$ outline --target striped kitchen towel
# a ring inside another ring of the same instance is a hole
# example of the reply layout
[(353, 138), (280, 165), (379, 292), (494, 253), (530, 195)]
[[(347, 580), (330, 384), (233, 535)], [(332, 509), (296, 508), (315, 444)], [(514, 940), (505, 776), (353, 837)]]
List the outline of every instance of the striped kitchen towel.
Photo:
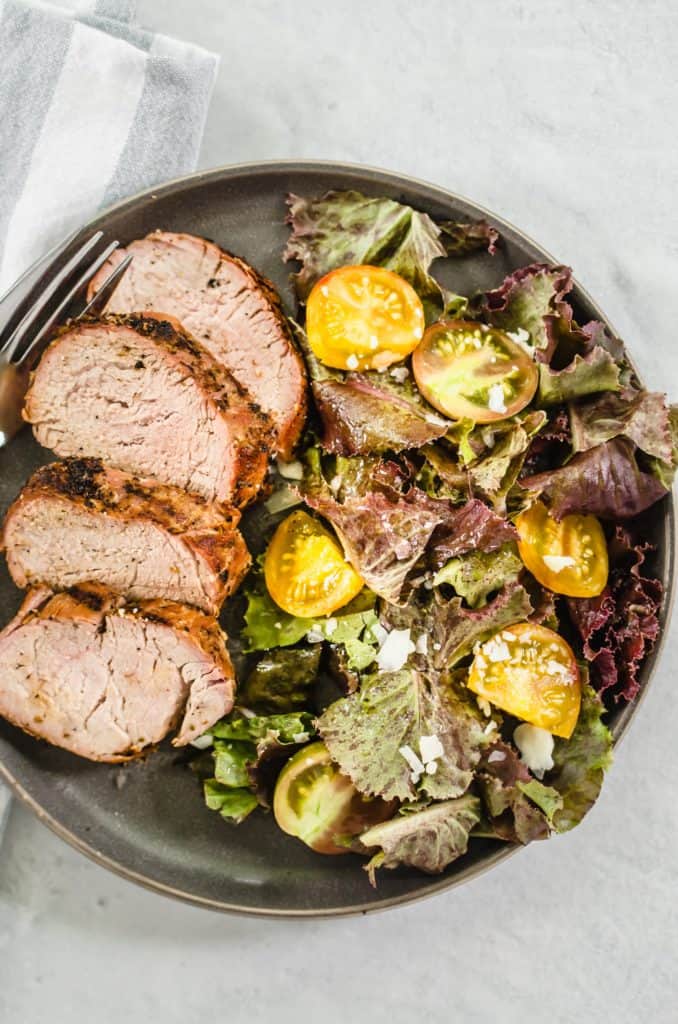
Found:
[[(63, 0), (61, 7), (18, 0), (0, 0), (0, 295), (8, 288), (33, 261), (77, 228), (102, 206), (195, 168), (219, 58), (195, 46), (142, 30), (134, 25), (135, 0)], [(0, 839), (6, 822), (10, 799), (9, 791), (0, 782)]]
[(0, 0), (0, 295), (37, 258), (101, 208), (135, 192), (194, 169), (217, 69), (218, 57), (195, 46), (140, 29), (134, 24), (135, 0), (62, 0), (61, 6), (23, 0)]

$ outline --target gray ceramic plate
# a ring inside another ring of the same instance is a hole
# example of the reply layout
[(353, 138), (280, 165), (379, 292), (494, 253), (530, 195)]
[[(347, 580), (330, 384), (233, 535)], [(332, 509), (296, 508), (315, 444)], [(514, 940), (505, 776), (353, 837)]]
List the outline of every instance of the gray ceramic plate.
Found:
[[(378, 889), (371, 889), (358, 857), (320, 857), (278, 830), (269, 816), (259, 812), (236, 829), (205, 808), (194, 775), (168, 746), (150, 755), (146, 761), (123, 768), (93, 764), (36, 741), (0, 721), (0, 771), (41, 820), (63, 838), (102, 865), (159, 892), (219, 910), (276, 915), (333, 915), (383, 908), (429, 895), (471, 878), (509, 855), (512, 848), (487, 841), (473, 843), (471, 851), (440, 877), (432, 878), (407, 870), (380, 873)], [(247, 260), (275, 282), (292, 311), (288, 267), (280, 260), (286, 237), (284, 195), (289, 191), (312, 195), (334, 188), (357, 188), (369, 194), (393, 196), (440, 218), (473, 218), (484, 215), (500, 227), (504, 244), (496, 257), (482, 255), (436, 268), (447, 285), (462, 293), (497, 285), (508, 271), (534, 260), (550, 260), (549, 255), (514, 228), (471, 203), (438, 188), (389, 173), (353, 166), (293, 162), (231, 167), (191, 176), (124, 202), (84, 227), (72, 247), (98, 227), (124, 243), (157, 227), (208, 236)], [(51, 457), (25, 431), (0, 453), (0, 514), (4, 511), (32, 470)], [(658, 549), (655, 569), (670, 589), (673, 542), (673, 510), (668, 498), (655, 509), (648, 528)], [(10, 581), (3, 563), (0, 569), (0, 626), (4, 626), (17, 609), (21, 597)], [(582, 318), (605, 317), (579, 286), (575, 293), (577, 312)], [(611, 725), (618, 739), (636, 708), (615, 710)], [(656, 658), (656, 650), (642, 670), (646, 689)]]

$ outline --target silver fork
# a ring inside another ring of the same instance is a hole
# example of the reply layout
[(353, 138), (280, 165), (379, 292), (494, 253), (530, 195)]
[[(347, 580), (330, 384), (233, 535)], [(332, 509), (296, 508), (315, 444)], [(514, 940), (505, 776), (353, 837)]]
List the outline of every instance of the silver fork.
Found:
[[(0, 322), (4, 325), (0, 332), (0, 447), (4, 446), (22, 427), (21, 412), (32, 368), (52, 329), (76, 300), (82, 296), (92, 278), (120, 244), (114, 240), (99, 251), (104, 233), (98, 230), (73, 253), (53, 276), (48, 276), (49, 267), (58, 253), (67, 253), (75, 236), (50, 252), (25, 274), (0, 300)], [(133, 256), (128, 255), (111, 272), (91, 300), (80, 309), (75, 318), (96, 314), (104, 308), (131, 261)]]

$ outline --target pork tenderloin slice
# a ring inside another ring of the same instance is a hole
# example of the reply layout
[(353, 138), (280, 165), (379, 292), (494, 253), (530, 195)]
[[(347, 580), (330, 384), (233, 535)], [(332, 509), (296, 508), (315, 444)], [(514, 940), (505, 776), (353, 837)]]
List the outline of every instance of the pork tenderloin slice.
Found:
[(232, 709), (235, 684), (224, 636), (215, 621), (198, 610), (163, 600), (127, 604), (104, 588), (93, 584), (55, 595), (44, 588), (30, 591), (16, 618), (0, 633), (0, 715), (29, 733), (90, 760), (114, 762), (130, 759), (180, 726), (172, 744), (180, 747), (196, 738)]
[(238, 511), (207, 502), (204, 498), (151, 480), (143, 480), (104, 465), (100, 459), (69, 459), (38, 468), (8, 511), (0, 543), (5, 549), (9, 570), (17, 586), (24, 588), (42, 583), (58, 591), (90, 580), (108, 586), (117, 593), (138, 599), (161, 598), (193, 605), (217, 615), (226, 597), (236, 589), (250, 566), (250, 554), (236, 526), (240, 516)]
[(193, 235), (155, 231), (144, 238), (131, 242), (125, 250), (119, 249), (90, 284), (90, 297), (99, 288), (114, 265), (130, 252), (135, 257), (108, 304), (109, 312), (140, 312), (155, 310), (176, 317), (251, 394), (254, 400), (272, 417), (277, 429), (277, 446), (282, 457), (289, 457), (302, 429), (306, 413), (306, 376), (303, 361), (296, 348), (278, 296), (272, 284), (244, 261), (226, 252), (214, 243)]
[(193, 338), (166, 321), (136, 316), (109, 316), (99, 320), (82, 320), (62, 330), (48, 347), (36, 369), (26, 399), (24, 413), (39, 443), (63, 456), (99, 456), (113, 467), (196, 493), (211, 501), (226, 502), (240, 507), (256, 496), (265, 475), (273, 438), (270, 421), (232, 377)]

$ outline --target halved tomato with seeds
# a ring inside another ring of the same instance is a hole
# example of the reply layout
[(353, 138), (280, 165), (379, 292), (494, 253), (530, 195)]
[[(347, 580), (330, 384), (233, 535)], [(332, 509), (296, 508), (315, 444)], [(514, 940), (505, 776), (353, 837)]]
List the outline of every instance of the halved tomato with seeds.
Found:
[(581, 701), (581, 680), (575, 656), (566, 641), (557, 632), (527, 621), (503, 630), (484, 643), (477, 646), (467, 681), (468, 688), (477, 695), (516, 717), (564, 738), (569, 738), (574, 730), (579, 714)]
[(552, 517), (542, 501), (536, 501), (518, 517), (515, 523), (519, 536), (518, 547), (522, 561), (539, 583), (556, 593), (574, 597), (594, 597), (600, 595), (607, 585), (609, 567), (607, 545), (602, 527), (598, 519), (592, 515), (570, 514), (559, 521)]
[(364, 586), (363, 580), (345, 558), (337, 540), (320, 522), (302, 510), (297, 510), (280, 523), (271, 540), (264, 561), (265, 582), (270, 595), (278, 606), (292, 615), (304, 618), (314, 618), (328, 615), (353, 599)]
[(274, 795), (273, 810), (276, 822), (283, 831), (298, 838), (317, 852), (327, 854), (347, 853), (348, 847), (344, 843), (373, 825), (381, 823), (394, 815), (398, 803), (362, 795), (332, 761), (328, 750), (322, 742), (317, 742), (303, 748), (288, 761), (279, 776)]
[(352, 265), (336, 269), (318, 281), (308, 297), (306, 311), (306, 331), (310, 347), (318, 359), (326, 365), (344, 370), (380, 370), (408, 356), (420, 342), (424, 333), (424, 313), (421, 301), (409, 282), (393, 272), (369, 265)]
[(489, 423), (507, 418), (522, 410), (533, 399), (538, 383), (538, 369), (530, 354), (500, 330), (472, 321), (451, 320), (438, 322), (429, 327), (412, 357), (412, 370), (421, 393), (438, 410), (453, 419), (470, 419), (478, 423)]

